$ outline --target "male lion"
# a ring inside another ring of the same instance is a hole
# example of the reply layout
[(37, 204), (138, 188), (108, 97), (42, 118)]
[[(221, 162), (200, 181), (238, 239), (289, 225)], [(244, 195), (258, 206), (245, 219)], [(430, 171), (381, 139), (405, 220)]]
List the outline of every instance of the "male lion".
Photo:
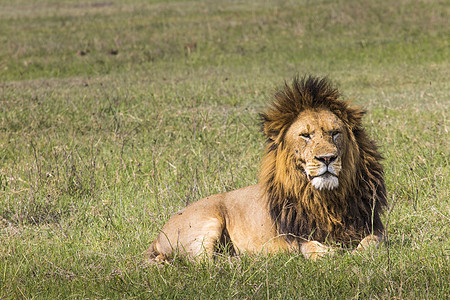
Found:
[(300, 79), (295, 78), (291, 87), (287, 85), (276, 93), (272, 105), (262, 114), (263, 130), (267, 138), (267, 145), (258, 184), (226, 193), (209, 196), (194, 203), (172, 216), (145, 255), (150, 262), (167, 260), (176, 253), (190, 257), (211, 256), (227, 244), (234, 253), (275, 253), (283, 251), (300, 251), (305, 257), (315, 259), (333, 251), (332, 247), (321, 244), (328, 242), (349, 245), (359, 243), (357, 250), (380, 243), (384, 229), (379, 215), (387, 204), (381, 157), (374, 142), (368, 138), (362, 126), (363, 109), (348, 106), (346, 102), (339, 100), (339, 92), (325, 79), (310, 77)]

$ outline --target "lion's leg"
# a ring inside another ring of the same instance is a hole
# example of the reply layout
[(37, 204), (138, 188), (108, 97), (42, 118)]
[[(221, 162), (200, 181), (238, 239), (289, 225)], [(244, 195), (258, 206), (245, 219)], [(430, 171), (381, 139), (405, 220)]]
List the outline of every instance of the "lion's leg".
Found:
[(301, 248), (300, 249), (305, 258), (315, 260), (319, 259), (327, 255), (335, 254), (334, 253), (334, 249), (325, 245), (324, 245), (317, 241), (308, 241), (301, 244)]
[(180, 254), (195, 259), (203, 257), (212, 257), (216, 244), (220, 239), (223, 233), (224, 227), (224, 221), (218, 217), (213, 217), (206, 211), (189, 209), (176, 214), (167, 222), (162, 231), (150, 246), (146, 253), (146, 260), (151, 263), (170, 260), (173, 256)]
[(224, 229), (224, 223), (219, 219), (210, 217), (205, 220), (201, 220), (198, 224), (192, 225), (192, 226), (185, 236), (179, 236), (179, 247), (183, 247), (182, 251), (192, 258), (201, 258), (205, 256), (209, 258), (212, 258), (214, 252), (217, 244), (221, 239)]

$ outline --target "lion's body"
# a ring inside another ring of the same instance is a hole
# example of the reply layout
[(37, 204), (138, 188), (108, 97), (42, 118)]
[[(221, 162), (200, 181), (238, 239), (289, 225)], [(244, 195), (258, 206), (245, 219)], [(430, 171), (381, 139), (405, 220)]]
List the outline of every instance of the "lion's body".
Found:
[[(226, 241), (231, 241), (235, 251), (252, 253), (267, 252), (277, 252), (287, 249), (289, 245), (286, 240), (277, 236), (276, 229), (264, 202), (263, 191), (259, 185), (253, 185), (223, 194), (217, 194), (201, 199), (175, 214), (163, 228), (161, 233), (154, 243), (154, 252), (160, 254), (171, 254), (175, 248), (179, 254), (194, 256), (204, 253), (211, 253), (217, 250), (217, 247), (225, 246)], [(218, 244), (222, 240), (222, 245)]]
[(177, 253), (191, 257), (209, 256), (228, 244), (235, 253), (276, 253), (282, 251), (300, 250), (306, 257), (316, 258), (333, 251), (321, 243), (332, 242), (347, 244), (359, 243), (358, 249), (380, 242), (383, 226), (379, 215), (386, 204), (386, 198), (382, 166), (378, 163), (381, 158), (374, 143), (366, 136), (361, 124), (362, 110), (349, 107), (346, 102), (338, 100), (338, 91), (330, 87), (327, 81), (310, 77), (301, 81), (295, 80), (292, 88), (286, 86), (284, 90), (276, 94), (273, 104), (262, 116), (264, 129), (268, 142), (261, 170), (259, 184), (222, 194), (214, 195), (197, 201), (171, 217), (149, 249), (148, 256), (150, 260), (165, 260)]

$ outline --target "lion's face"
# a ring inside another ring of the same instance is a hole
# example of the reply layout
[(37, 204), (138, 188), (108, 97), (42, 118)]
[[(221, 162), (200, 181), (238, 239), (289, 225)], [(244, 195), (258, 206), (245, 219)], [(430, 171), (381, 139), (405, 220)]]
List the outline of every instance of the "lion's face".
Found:
[(308, 110), (301, 113), (288, 130), (285, 137), (287, 145), (299, 168), (303, 169), (311, 183), (316, 189), (321, 190), (325, 189), (330, 190), (335, 189), (339, 184), (339, 175), (342, 169), (342, 157), (346, 151), (345, 146), (348, 141), (346, 128), (344, 124), (336, 115), (329, 111), (321, 109), (322, 110)]

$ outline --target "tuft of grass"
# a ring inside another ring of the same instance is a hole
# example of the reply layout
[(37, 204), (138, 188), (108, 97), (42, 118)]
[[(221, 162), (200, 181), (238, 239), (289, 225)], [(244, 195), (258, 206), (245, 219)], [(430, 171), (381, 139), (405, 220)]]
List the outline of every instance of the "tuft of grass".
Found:
[[(0, 214), (0, 298), (331, 298), (374, 298), (447, 299), (449, 295), (449, 188), (448, 99), (449, 89), (448, 6), (438, 1), (286, 1), (174, 1), (168, 2), (135, 0), (102, 2), (82, 1), (5, 1), (0, 4)], [(315, 263), (307, 261), (296, 253), (267, 256), (218, 257), (213, 261), (195, 263), (179, 258), (165, 267), (147, 267), (142, 264), (142, 254), (172, 213), (202, 197), (256, 183), (264, 143), (257, 115), (270, 100), (274, 89), (298, 74), (328, 75), (348, 99), (368, 109), (365, 124), (371, 136), (377, 140), (383, 154), (390, 209), (385, 214), (386, 242), (380, 249), (359, 255), (344, 253)]]

